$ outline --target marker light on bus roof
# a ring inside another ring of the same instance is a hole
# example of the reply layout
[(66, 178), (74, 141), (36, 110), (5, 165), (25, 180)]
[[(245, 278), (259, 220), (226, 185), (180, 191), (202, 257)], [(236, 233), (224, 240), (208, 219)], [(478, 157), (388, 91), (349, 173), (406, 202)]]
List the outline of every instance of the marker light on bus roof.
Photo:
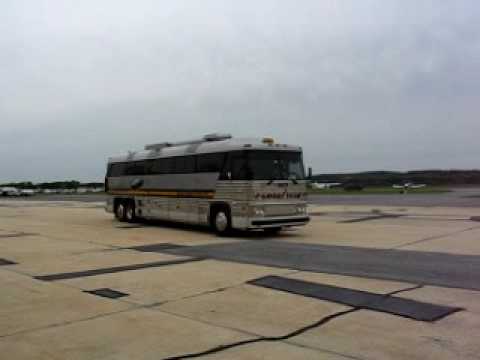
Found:
[(274, 139), (270, 137), (264, 137), (262, 140), (262, 141), (264, 144), (268, 144), (270, 145), (274, 144)]

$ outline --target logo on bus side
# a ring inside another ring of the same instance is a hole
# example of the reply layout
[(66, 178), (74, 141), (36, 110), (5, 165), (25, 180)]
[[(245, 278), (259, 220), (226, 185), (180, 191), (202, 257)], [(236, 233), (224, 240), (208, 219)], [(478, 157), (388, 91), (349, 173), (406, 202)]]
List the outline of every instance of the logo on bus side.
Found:
[(297, 192), (293, 193), (286, 190), (282, 192), (262, 193), (256, 193), (255, 196), (256, 199), (299, 199), (307, 195), (306, 194), (306, 193), (301, 192)]

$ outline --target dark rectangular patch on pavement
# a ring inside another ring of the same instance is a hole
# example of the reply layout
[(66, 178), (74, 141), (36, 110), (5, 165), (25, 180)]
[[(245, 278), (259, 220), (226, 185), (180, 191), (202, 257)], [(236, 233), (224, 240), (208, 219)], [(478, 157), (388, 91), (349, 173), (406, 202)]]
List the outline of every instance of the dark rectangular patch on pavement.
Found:
[(145, 228), (145, 226), (139, 225), (118, 225), (120, 226), (115, 226), (115, 228), (120, 229), (132, 229)]
[(455, 312), (462, 310), (462, 308), (426, 303), (398, 297), (356, 290), (334, 286), (314, 283), (301, 280), (292, 279), (276, 276), (267, 276), (255, 280), (249, 281), (248, 284), (254, 285), (295, 294), (322, 300), (330, 301), (354, 307), (359, 308), (388, 313), (421, 321), (435, 321)]
[(80, 271), (76, 272), (52, 274), (48, 275), (37, 276), (33, 277), (38, 280), (47, 281), (54, 281), (71, 279), (85, 277), (128, 271), (146, 269), (146, 268), (159, 267), (181, 264), (186, 263), (203, 260), (203, 258), (189, 258), (187, 259), (183, 259), (164, 261), (136, 264), (130, 265), (96, 269)]
[(13, 265), (18, 263), (2, 258), (0, 258), (0, 266), (9, 265)]
[(39, 235), (36, 233), (18, 232), (12, 232), (8, 234), (4, 234), (0, 235), (0, 239), (3, 238), (4, 238), (23, 237), (35, 235)]
[(337, 223), (354, 223), (367, 221), (374, 220), (390, 218), (397, 218), (403, 215), (384, 214), (382, 215), (375, 215), (352, 219), (340, 221)]
[(85, 291), (84, 292), (107, 298), (114, 299), (120, 298), (123, 297), (128, 296), (130, 295), (119, 291), (118, 291), (108, 288), (102, 288), (100, 289)]
[(128, 248), (131, 249), (143, 252), (161, 252), (164, 250), (181, 248), (185, 248), (187, 246), (177, 244), (167, 243), (160, 243), (156, 244), (144, 245), (132, 247)]
[(268, 241), (243, 241), (239, 242), (191, 246), (175, 249), (167, 249), (159, 252), (184, 256), (208, 258), (219, 260), (315, 272), (337, 274), (379, 279), (393, 280), (425, 285), (432, 285), (473, 290), (480, 290), (480, 255), (464, 255), (421, 251), (343, 246), (299, 243), (274, 240)]

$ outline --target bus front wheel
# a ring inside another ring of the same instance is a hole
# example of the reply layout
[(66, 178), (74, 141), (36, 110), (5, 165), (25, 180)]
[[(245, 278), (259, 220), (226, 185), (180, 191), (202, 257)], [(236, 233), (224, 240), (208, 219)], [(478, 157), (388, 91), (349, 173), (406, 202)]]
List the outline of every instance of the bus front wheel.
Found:
[(218, 209), (213, 212), (212, 223), (213, 230), (219, 235), (223, 236), (228, 235), (231, 231), (231, 221), (230, 214), (228, 210), (224, 208), (219, 208), (221, 209)]

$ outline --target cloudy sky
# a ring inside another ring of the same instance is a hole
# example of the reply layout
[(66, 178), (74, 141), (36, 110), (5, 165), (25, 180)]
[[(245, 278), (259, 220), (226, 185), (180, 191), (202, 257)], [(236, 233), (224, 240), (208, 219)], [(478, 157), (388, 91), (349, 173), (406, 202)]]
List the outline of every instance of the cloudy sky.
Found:
[(181, 140), (212, 132), (229, 132), (237, 136), (256, 136), (271, 135), (281, 142), (300, 144), (304, 147), (306, 165), (319, 172), (391, 169), (450, 168), (480, 168), (480, 6), (477, 1), (386, 1), (270, 0), (254, 1), (67, 0), (0, 0), (0, 181), (73, 179), (102, 180), (106, 157), (142, 147), (145, 143)]

